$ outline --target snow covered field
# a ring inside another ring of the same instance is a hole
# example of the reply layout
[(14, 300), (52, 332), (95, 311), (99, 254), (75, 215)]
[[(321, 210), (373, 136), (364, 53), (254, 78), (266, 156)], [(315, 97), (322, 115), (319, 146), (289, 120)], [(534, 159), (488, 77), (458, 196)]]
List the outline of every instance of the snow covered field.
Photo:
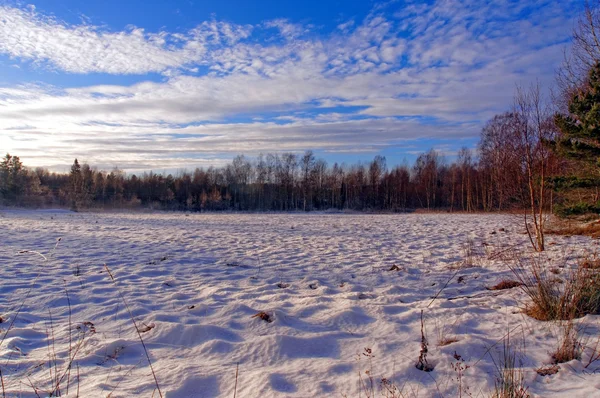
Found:
[[(53, 380), (61, 379), (61, 396), (71, 396), (102, 397), (158, 396), (148, 362), (120, 293), (130, 307), (147, 348), (162, 391), (165, 397), (233, 397), (238, 363), (237, 397), (358, 397), (360, 377), (368, 384), (367, 369), (374, 378), (376, 396), (381, 396), (380, 381), (385, 377), (408, 397), (490, 397), (494, 387), (497, 361), (507, 329), (524, 370), (526, 384), (534, 397), (600, 397), (600, 362), (585, 368), (589, 349), (584, 350), (582, 360), (561, 364), (558, 374), (542, 377), (535, 370), (551, 361), (550, 354), (557, 345), (557, 325), (536, 321), (519, 312), (526, 298), (518, 288), (496, 291), (485, 289), (510, 276), (508, 248), (513, 247), (527, 256), (530, 251), (520, 218), (507, 215), (457, 215), (435, 214), (386, 215), (315, 214), (182, 214), (80, 213), (41, 211), (4, 211), (0, 213), (0, 340), (15, 321), (0, 347), (0, 363), (7, 397), (28, 397), (47, 396)], [(548, 263), (560, 265), (584, 251), (596, 250), (598, 241), (585, 237), (549, 237)], [(421, 345), (421, 309), (424, 314), (432, 373), (415, 369)], [(598, 316), (588, 316), (582, 320), (592, 340), (598, 333)], [(457, 342), (438, 347), (440, 339), (456, 338)], [(253, 316), (263, 310), (272, 322)], [(72, 370), (68, 372), (69, 350), (74, 358)], [(113, 285), (104, 263), (117, 281)], [(366, 347), (372, 351), (372, 358), (364, 355)]]

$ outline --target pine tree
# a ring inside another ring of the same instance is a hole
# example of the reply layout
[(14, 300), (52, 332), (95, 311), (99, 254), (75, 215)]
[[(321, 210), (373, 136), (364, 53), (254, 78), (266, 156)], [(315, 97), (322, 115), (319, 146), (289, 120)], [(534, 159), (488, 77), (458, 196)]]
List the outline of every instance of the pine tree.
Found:
[(5, 200), (8, 198), (10, 190), (10, 168), (12, 159), (11, 155), (7, 153), (5, 157), (0, 162), (0, 194)]
[(82, 188), (82, 184), (81, 167), (77, 159), (75, 159), (70, 171), (69, 180), (69, 197), (71, 204), (72, 210), (77, 210), (79, 204), (81, 199)]
[[(600, 61), (590, 69), (586, 86), (574, 94), (569, 103), (569, 115), (555, 114), (554, 121), (561, 134), (556, 140), (549, 142), (549, 146), (558, 154), (564, 158), (573, 160), (582, 166), (578, 175), (561, 176), (553, 180), (554, 190), (567, 194), (577, 189), (582, 190), (600, 187)], [(582, 213), (600, 210), (600, 207), (596, 204), (568, 201), (567, 205), (558, 207), (559, 212), (565, 215)]]
[(23, 167), (23, 165), (18, 156), (11, 156), (8, 152), (0, 162), (0, 194), (5, 202), (15, 204), (17, 203), (25, 189), (26, 179), (26, 171)]
[(590, 70), (587, 87), (574, 95), (569, 104), (569, 115), (563, 115), (559, 114), (555, 115), (555, 123), (563, 135), (554, 142), (555, 146), (558, 152), (566, 157), (590, 163), (596, 167), (600, 166), (600, 61)]
[(10, 168), (9, 187), (10, 197), (15, 201), (19, 198), (24, 188), (24, 172), (23, 165), (18, 156), (13, 156), (10, 162)]

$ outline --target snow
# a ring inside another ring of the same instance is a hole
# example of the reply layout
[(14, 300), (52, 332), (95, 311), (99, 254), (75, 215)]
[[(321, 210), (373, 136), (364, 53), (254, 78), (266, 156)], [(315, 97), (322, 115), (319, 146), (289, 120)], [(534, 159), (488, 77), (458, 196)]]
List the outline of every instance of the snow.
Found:
[[(148, 352), (164, 397), (233, 397), (238, 366), (237, 397), (303, 397), (360, 396), (360, 378), (370, 369), (378, 396), (382, 377), (391, 381), (411, 397), (459, 396), (458, 364), (464, 368), (460, 375), (464, 396), (490, 396), (494, 388), (496, 367), (505, 334), (511, 330), (511, 341), (519, 355), (529, 392), (539, 397), (587, 397), (600, 395), (600, 376), (593, 372), (600, 362), (585, 369), (590, 350), (586, 348), (582, 360), (560, 365), (558, 374), (542, 377), (534, 370), (551, 362), (550, 353), (557, 345), (558, 325), (529, 318), (519, 311), (527, 300), (518, 288), (495, 292), (485, 288), (511, 276), (504, 250), (511, 247), (523, 255), (532, 255), (519, 216), (501, 215), (410, 214), (406, 215), (316, 214), (75, 213), (60, 211), (5, 211), (0, 214), (0, 339), (14, 321), (0, 347), (0, 367), (8, 397), (33, 397), (51, 389), (51, 379), (65, 375), (60, 387), (63, 396), (102, 397), (152, 396), (156, 383), (126, 306), (131, 310)], [(596, 241), (586, 237), (549, 237), (548, 263), (562, 264), (598, 247)], [(421, 342), (421, 310), (424, 315), (432, 373), (415, 369)], [(587, 316), (580, 321), (592, 340), (598, 332), (598, 316)], [(443, 347), (436, 344), (444, 334), (459, 340)], [(72, 371), (67, 372), (70, 354), (75, 353)], [(264, 311), (271, 322), (254, 315)]]

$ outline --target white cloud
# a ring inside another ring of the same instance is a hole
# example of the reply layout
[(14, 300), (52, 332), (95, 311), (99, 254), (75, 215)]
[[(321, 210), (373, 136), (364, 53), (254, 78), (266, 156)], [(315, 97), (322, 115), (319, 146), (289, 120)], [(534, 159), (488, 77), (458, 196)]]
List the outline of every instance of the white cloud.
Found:
[(231, 45), (250, 35), (251, 27), (214, 21), (204, 22), (194, 29), (184, 34), (162, 32), (152, 33), (145, 32), (142, 28), (132, 27), (124, 31), (112, 32), (90, 25), (69, 25), (56, 19), (40, 15), (33, 10), (28, 11), (5, 6), (0, 8), (0, 51), (15, 58), (29, 60), (39, 64), (46, 62), (56, 69), (74, 73), (85, 73), (96, 72), (114, 74), (142, 74), (150, 72), (161, 72), (174, 68), (181, 68), (194, 63), (201, 63), (211, 46), (226, 44)]
[[(371, 152), (376, 148), (380, 149), (391, 145), (406, 145), (418, 138), (443, 137), (447, 139), (463, 139), (472, 134), (476, 126), (467, 124), (423, 127), (417, 119), (400, 121), (393, 117), (373, 120), (314, 121), (307, 119), (298, 119), (284, 125), (272, 122), (263, 122), (212, 124), (175, 128), (165, 125), (127, 125), (128, 136), (122, 137), (123, 126), (95, 124), (63, 127), (58, 125), (45, 129), (42, 134), (34, 129), (24, 129), (3, 135), (9, 146), (18, 149), (17, 153), (27, 152), (27, 156), (21, 156), (31, 166), (55, 164), (69, 165), (75, 157), (103, 168), (110, 168), (116, 165), (122, 168), (140, 169), (142, 165), (154, 165), (149, 168), (183, 168), (204, 165), (202, 160), (208, 157), (215, 159), (230, 158), (237, 154), (256, 155), (260, 153), (286, 151), (302, 151), (310, 147), (333, 153)], [(369, 137), (369, 145), (364, 144), (365, 135)]]
[[(369, 152), (418, 138), (449, 139), (475, 137), (483, 121), (510, 105), (515, 84), (539, 79), (550, 83), (568, 37), (575, 2), (496, 0), (486, 3), (475, 0), (439, 0), (429, 5), (403, 3), (392, 18), (375, 11), (360, 23), (344, 23), (328, 35), (318, 34), (310, 28), (281, 19), (248, 27), (214, 20), (204, 22), (186, 33), (161, 32), (150, 33), (136, 27), (116, 33), (91, 25), (72, 25), (26, 10), (0, 6), (0, 51), (18, 60), (29, 60), (40, 67), (74, 73), (104, 72), (117, 74), (159, 72), (166, 76), (163, 82), (148, 81), (128, 86), (106, 85), (72, 88), (37, 85), (0, 88), (0, 146), (23, 157), (31, 165), (69, 164), (76, 155), (102, 165), (118, 163), (184, 167), (199, 156), (214, 162), (237, 153), (314, 149), (332, 152)], [(252, 33), (263, 28), (267, 33), (275, 27), (279, 40), (256, 41)], [(526, 8), (538, 4), (527, 20), (520, 18)], [(261, 119), (257, 122), (231, 123), (233, 117), (243, 120)], [(209, 72), (198, 76), (200, 66), (207, 67)]]
[(280, 18), (274, 20), (268, 21), (264, 23), (264, 27), (269, 28), (275, 28), (279, 30), (282, 37), (288, 40), (293, 40), (305, 33), (309, 30), (310, 26), (306, 27), (300, 24), (295, 24), (284, 18)]

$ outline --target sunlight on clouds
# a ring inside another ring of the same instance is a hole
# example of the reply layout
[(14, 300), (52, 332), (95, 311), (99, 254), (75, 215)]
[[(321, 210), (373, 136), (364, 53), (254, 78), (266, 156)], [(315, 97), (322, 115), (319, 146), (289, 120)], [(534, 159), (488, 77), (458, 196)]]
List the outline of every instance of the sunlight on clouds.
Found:
[(150, 72), (163, 72), (171, 68), (183, 68), (191, 64), (203, 62), (205, 55), (211, 46), (232, 45), (240, 40), (249, 36), (252, 28), (248, 26), (243, 26), (214, 21), (204, 22), (185, 34), (173, 34), (165, 32), (147, 33), (144, 29), (135, 27), (119, 32), (107, 32), (98, 27), (87, 25), (70, 26), (53, 18), (43, 16), (32, 10), (23, 10), (5, 6), (0, 8), (0, 51), (15, 58), (30, 60), (37, 64), (48, 63), (50, 67), (73, 73), (83, 73), (98, 72), (113, 74), (142, 74)]
[[(1, 148), (20, 155), (33, 166), (68, 164), (77, 156), (101, 165), (119, 164), (123, 169), (136, 164), (174, 168), (221, 161), (238, 153), (255, 154), (272, 151), (322, 150), (331, 153), (369, 153), (417, 139), (468, 139), (476, 136), (484, 120), (509, 106), (515, 85), (539, 77), (545, 84), (550, 83), (568, 39), (576, 2), (494, 0), (485, 3), (475, 0), (438, 0), (429, 5), (390, 4), (376, 8), (361, 22), (352, 20), (341, 23), (330, 34), (321, 34), (316, 27), (278, 19), (249, 26), (209, 20), (184, 33), (149, 32), (137, 27), (115, 32), (90, 24), (71, 25), (28, 9), (0, 6), (0, 52), (17, 60), (31, 63), (30, 67), (50, 69), (58, 73), (163, 74), (163, 82), (148, 81), (127, 86), (101, 85), (74, 88), (39, 85), (0, 87)], [(260, 41), (254, 33), (260, 31), (273, 36), (273, 40)], [(531, 4), (541, 4), (532, 12)]]

